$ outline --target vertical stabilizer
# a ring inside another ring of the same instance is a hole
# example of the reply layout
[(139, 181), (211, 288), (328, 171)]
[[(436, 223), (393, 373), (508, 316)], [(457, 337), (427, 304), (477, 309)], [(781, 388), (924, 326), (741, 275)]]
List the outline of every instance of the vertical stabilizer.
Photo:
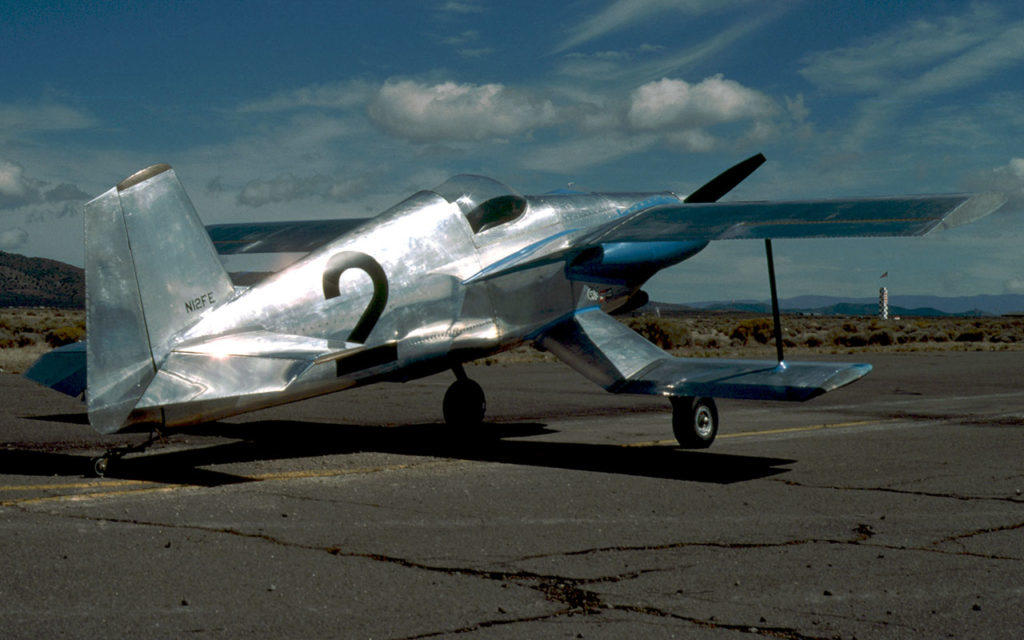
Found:
[(107, 434), (122, 428), (172, 345), (171, 338), (229, 296), (233, 289), (211, 242), (188, 197), (169, 165), (156, 165), (136, 173), (85, 206), (88, 407), (91, 424), (99, 431)]

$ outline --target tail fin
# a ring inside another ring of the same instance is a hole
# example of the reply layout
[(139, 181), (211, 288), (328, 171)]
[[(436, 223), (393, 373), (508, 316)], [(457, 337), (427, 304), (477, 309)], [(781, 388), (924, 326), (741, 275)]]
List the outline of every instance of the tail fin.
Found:
[(171, 338), (214, 306), (227, 299), (233, 288), (214, 248), (185, 191), (170, 167), (162, 163), (137, 172), (85, 206), (85, 217), (88, 411), (92, 425), (102, 433), (112, 433), (129, 423), (129, 416), (171, 347)]

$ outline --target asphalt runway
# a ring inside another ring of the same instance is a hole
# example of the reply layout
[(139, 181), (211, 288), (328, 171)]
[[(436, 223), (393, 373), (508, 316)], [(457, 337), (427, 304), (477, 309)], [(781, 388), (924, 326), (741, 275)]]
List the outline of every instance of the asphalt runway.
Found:
[(531, 364), (467, 368), (488, 394), (489, 416), (480, 438), (448, 439), (439, 410), (450, 375), (355, 390), (178, 432), (100, 480), (84, 476), (90, 458), (109, 446), (140, 441), (143, 433), (100, 438), (85, 423), (81, 404), (12, 375), (1, 375), (0, 441), (0, 635), (7, 637), (314, 637), (405, 638), (445, 637), (688, 638), (974, 638), (1019, 637), (1024, 622), (1024, 351), (861, 355), (842, 358), (873, 363), (876, 371), (852, 386), (803, 404), (720, 401), (720, 437), (709, 451), (683, 451), (673, 446), (667, 400), (609, 395), (559, 364)]

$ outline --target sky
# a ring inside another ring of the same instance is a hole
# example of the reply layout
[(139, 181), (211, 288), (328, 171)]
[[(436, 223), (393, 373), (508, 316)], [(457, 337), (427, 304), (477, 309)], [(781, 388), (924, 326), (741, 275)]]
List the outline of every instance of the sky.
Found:
[[(1010, 199), (1001, 211), (970, 225), (924, 238), (775, 241), (774, 251), (781, 298), (809, 294), (870, 297), (884, 284), (892, 293), (947, 295), (1024, 293), (1024, 4), (1017, 2), (868, 2), (725, 0), (568, 0), (564, 2), (469, 0), (349, 2), (0, 2), (0, 249), (83, 265), (81, 205), (137, 170), (160, 161), (172, 164), (205, 223), (370, 216), (459, 172), (488, 175), (527, 195), (567, 187), (598, 191), (671, 190), (685, 195), (726, 168), (758, 151), (768, 162), (724, 199), (757, 200), (1001, 190)], [(762, 242), (725, 241), (658, 275), (645, 287), (656, 300), (677, 302), (768, 297)]]

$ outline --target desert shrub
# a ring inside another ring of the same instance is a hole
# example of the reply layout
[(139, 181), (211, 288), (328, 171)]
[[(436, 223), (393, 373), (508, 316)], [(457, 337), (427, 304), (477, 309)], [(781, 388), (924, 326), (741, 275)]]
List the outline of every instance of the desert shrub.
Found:
[(22, 334), (12, 337), (0, 339), (0, 348), (17, 348), (29, 346), (35, 343), (35, 340), (29, 335)]
[(749, 319), (739, 322), (730, 334), (730, 339), (745, 345), (752, 339), (760, 344), (766, 344), (773, 338), (773, 330), (772, 323), (766, 319), (759, 318), (757, 319)]
[(966, 331), (960, 333), (955, 337), (955, 341), (960, 342), (975, 342), (984, 341), (984, 331)]
[(847, 321), (842, 324), (842, 330), (848, 333), (856, 333), (860, 330), (855, 323)]
[(57, 347), (82, 340), (85, 336), (85, 330), (79, 326), (67, 325), (48, 330), (44, 335), (44, 340), (52, 347)]
[(668, 323), (649, 316), (642, 316), (636, 318), (632, 318), (627, 321), (628, 326), (654, 344), (664, 349), (671, 349), (677, 346), (684, 346), (687, 342), (685, 331), (678, 327), (672, 327)]
[(857, 333), (850, 334), (848, 333), (837, 333), (830, 337), (833, 345), (845, 347), (862, 347), (868, 345), (868, 340), (863, 334)]
[(894, 344), (894, 338), (892, 332), (881, 330), (872, 333), (868, 338), (867, 343), (871, 345), (888, 346)]
[(804, 340), (804, 345), (808, 347), (820, 347), (823, 343), (823, 339), (818, 335), (812, 334), (807, 336)]

